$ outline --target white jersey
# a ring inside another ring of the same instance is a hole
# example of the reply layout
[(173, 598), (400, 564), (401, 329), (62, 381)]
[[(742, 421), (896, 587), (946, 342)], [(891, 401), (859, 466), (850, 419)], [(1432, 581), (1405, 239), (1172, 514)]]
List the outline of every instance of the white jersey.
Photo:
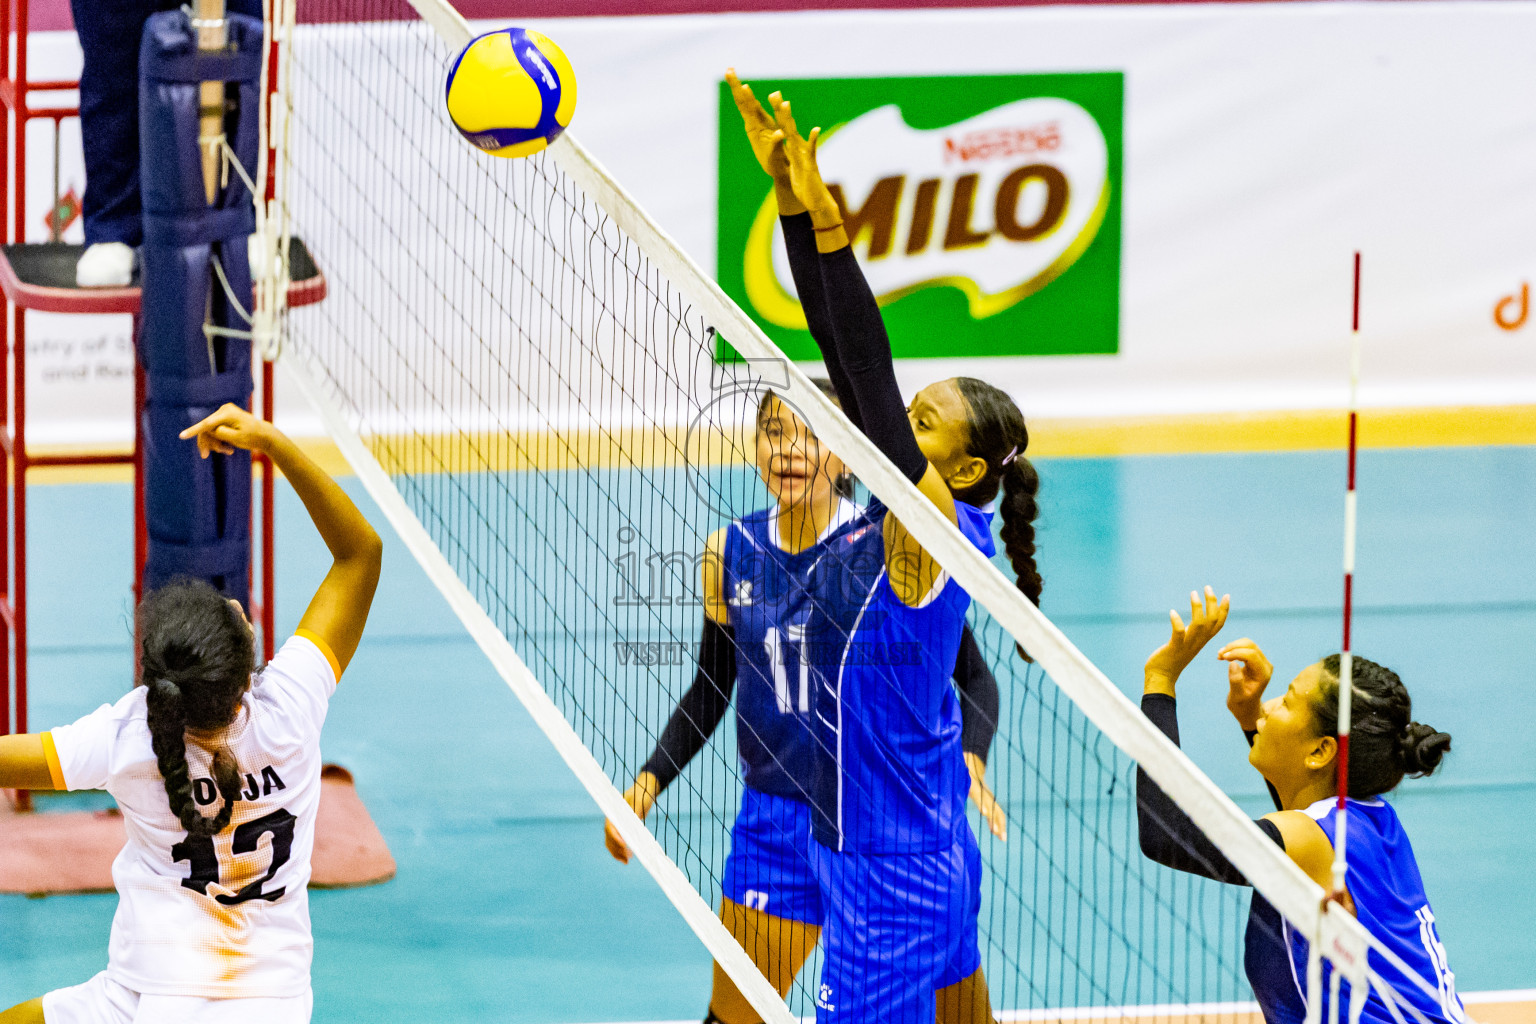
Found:
[[(336, 662), (319, 638), (305, 632), (290, 639), (255, 679), (223, 741), (238, 764), (244, 786), (229, 826), (212, 838), (191, 837), (171, 813), (146, 722), (145, 689), (139, 686), (119, 700), (43, 737), (56, 787), (70, 789), (105, 789), (114, 797), (125, 819), (127, 842), (112, 866), (119, 902), (110, 937), (108, 977), (136, 993), (217, 998), (298, 996), (308, 992), (313, 945), (307, 895), (321, 785), (320, 733), (337, 680)], [(186, 752), (196, 803), (209, 816), (222, 803), (212, 779), (211, 753), (188, 739)]]

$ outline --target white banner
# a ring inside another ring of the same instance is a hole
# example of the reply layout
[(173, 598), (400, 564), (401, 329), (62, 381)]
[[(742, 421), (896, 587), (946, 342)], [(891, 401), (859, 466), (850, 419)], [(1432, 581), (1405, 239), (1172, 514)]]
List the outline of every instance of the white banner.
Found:
[[(974, 360), (920, 359), (899, 366), (904, 388), (965, 372), (1011, 388), (1031, 416), (1088, 416), (1337, 407), (1345, 401), (1353, 251), (1363, 252), (1363, 404), (1381, 406), (1536, 403), (1536, 319), (1528, 316), (1528, 287), (1536, 276), (1536, 118), (1535, 3), (1337, 3), (1080, 7), (558, 19), (535, 24), (565, 48), (580, 78), (580, 100), (571, 129), (702, 265), (715, 266), (718, 80), (729, 65), (748, 79), (1119, 71), (1125, 79), (1120, 348), (1115, 355)], [(106, 428), (79, 411), (104, 406), (80, 388), (124, 388), (124, 380), (78, 372), (85, 350), (61, 348), (64, 326), (33, 316), (34, 372), (55, 359), (68, 372), (29, 377), (32, 437), (76, 437)], [(53, 147), (31, 138), (30, 224), (41, 238)], [(72, 35), (34, 35), (35, 67), (77, 65)], [(66, 180), (78, 161), (78, 131), (66, 134)], [(109, 336), (114, 327), (80, 328), (83, 338)], [(796, 109), (803, 123), (816, 124), (816, 110)]]

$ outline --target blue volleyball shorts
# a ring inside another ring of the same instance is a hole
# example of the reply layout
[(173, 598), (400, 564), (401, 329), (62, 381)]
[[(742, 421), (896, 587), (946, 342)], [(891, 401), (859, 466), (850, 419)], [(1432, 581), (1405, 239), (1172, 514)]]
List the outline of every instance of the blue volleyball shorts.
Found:
[(724, 866), (723, 894), (734, 903), (781, 918), (818, 925), (823, 924), (823, 901), (808, 859), (808, 849), (815, 844), (811, 837), (811, 809), (805, 802), (744, 787), (741, 806), (732, 831), (731, 849)]
[(981, 966), (978, 933), (982, 873), (979, 847), (969, 825), (963, 818), (951, 847), (934, 853), (882, 855), (836, 852), (812, 840), (810, 860), (828, 912), (823, 932), (824, 963), (816, 999), (818, 1024), (932, 1024), (937, 992), (970, 977)]

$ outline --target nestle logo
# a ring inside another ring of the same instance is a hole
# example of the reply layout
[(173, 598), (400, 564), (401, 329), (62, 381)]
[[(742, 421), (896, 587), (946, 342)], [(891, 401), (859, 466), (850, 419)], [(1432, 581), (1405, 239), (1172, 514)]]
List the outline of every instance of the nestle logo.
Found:
[(944, 162), (948, 164), (955, 160), (964, 163), (1053, 151), (1060, 147), (1060, 132), (1058, 124), (1054, 122), (1027, 127), (992, 128), (964, 133), (958, 139), (948, 136), (944, 138)]

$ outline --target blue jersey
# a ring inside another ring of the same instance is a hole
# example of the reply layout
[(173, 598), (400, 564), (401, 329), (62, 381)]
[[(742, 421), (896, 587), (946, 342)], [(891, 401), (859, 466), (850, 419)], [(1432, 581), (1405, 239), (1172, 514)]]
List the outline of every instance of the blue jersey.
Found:
[(802, 552), (792, 554), (781, 549), (778, 538), (777, 507), (754, 512), (733, 523), (726, 531), (723, 555), (724, 591), (736, 643), (737, 683), (735, 700), (738, 750), (745, 784), (758, 791), (805, 801), (810, 773), (812, 739), (807, 725), (811, 700), (809, 670), (801, 652), (809, 610), (808, 583), (811, 567), (837, 529), (857, 515), (858, 507), (843, 501), (822, 539)]
[[(908, 607), (896, 596), (886, 577), (883, 530), (886, 508), (876, 500), (829, 540), (811, 572), (812, 597), (807, 633), (812, 680), (812, 773), (813, 835), (831, 849), (875, 854), (926, 853), (950, 849), (957, 827), (966, 827), (963, 813), (970, 780), (963, 760), (959, 703), (951, 682), (970, 599), (966, 591), (942, 573), (922, 607)], [(956, 502), (957, 520), (962, 533), (988, 557), (994, 552), (988, 512)]]
[[(1374, 949), (1368, 955), (1369, 966), (1393, 988), (1400, 1001), (1410, 1003), (1430, 1024), (1465, 1024), (1466, 1018), (1409, 840), (1392, 806), (1379, 799), (1364, 801), (1349, 799), (1347, 886), (1361, 925), (1437, 992), (1432, 997)], [(1304, 1020), (1308, 942), (1266, 904), (1268, 915), (1284, 931), (1285, 946), (1255, 960), (1255, 937), (1250, 923), (1248, 974), (1266, 1019), (1273, 1024), (1300, 1024)], [(1378, 1024), (1414, 1019), (1404, 1011), (1397, 1017), (1373, 988), (1361, 1020)], [(1304, 811), (1316, 820), (1331, 843), (1335, 841), (1337, 810), (1334, 797), (1313, 804)], [(1328, 1020), (1328, 972), (1332, 968), (1325, 964), (1322, 1019)], [(1348, 982), (1341, 995), (1340, 1020), (1347, 1014)], [(1255, 897), (1255, 917), (1260, 916), (1259, 897)]]

